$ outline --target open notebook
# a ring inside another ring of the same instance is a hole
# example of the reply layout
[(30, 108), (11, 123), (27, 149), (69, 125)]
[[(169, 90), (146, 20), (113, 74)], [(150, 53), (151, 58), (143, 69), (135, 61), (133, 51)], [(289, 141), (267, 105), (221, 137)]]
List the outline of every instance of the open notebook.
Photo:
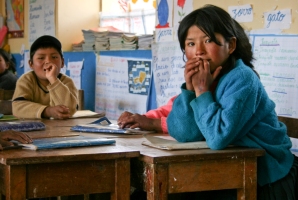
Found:
[(206, 141), (202, 141), (192, 142), (181, 143), (175, 140), (173, 137), (169, 136), (155, 136), (147, 134), (144, 134), (144, 136), (147, 140), (148, 141), (143, 141), (142, 144), (148, 146), (160, 149), (167, 150), (174, 150), (193, 149), (200, 149), (209, 148), (207, 145)]
[(148, 131), (137, 129), (132, 129), (128, 128), (122, 129), (116, 124), (114, 124), (106, 117), (102, 117), (95, 121), (87, 124), (81, 124), (71, 127), (72, 132), (73, 131), (82, 132), (101, 133), (123, 134), (138, 134), (153, 133), (153, 131)]

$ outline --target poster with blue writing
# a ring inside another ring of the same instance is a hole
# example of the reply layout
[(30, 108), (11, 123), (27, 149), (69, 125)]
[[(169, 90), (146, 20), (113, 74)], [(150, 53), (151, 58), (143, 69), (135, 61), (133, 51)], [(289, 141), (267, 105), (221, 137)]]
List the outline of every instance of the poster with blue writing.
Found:
[(151, 77), (151, 62), (149, 61), (138, 61), (128, 60), (128, 75), (129, 93), (134, 94), (144, 95), (148, 95), (149, 88)]
[(156, 97), (157, 107), (159, 107), (166, 104), (170, 98), (179, 94), (181, 90), (180, 88), (184, 80), (184, 67), (185, 63), (183, 59), (183, 54), (177, 41), (173, 42), (166, 42), (152, 45), (152, 73), (154, 77), (154, 82), (156, 93)]
[(40, 0), (38, 1), (29, 1), (29, 13), (28, 11), (29, 17), (28, 29), (29, 31), (29, 43), (31, 44), (39, 37), (43, 35), (48, 35), (55, 36), (56, 29), (55, 26), (55, 1), (49, 0)]
[(298, 40), (298, 35), (255, 35), (251, 36), (253, 43), (253, 51), (255, 59), (254, 64), (255, 68), (258, 73), (268, 95), (276, 104), (275, 110), (278, 116), (293, 118), (298, 118), (298, 106), (297, 102), (298, 96), (298, 47), (296, 42), (293, 42)]

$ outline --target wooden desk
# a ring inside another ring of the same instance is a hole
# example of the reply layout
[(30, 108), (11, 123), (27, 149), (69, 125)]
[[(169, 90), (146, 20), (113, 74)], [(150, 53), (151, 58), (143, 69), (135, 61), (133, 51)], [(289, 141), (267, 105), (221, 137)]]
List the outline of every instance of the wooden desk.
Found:
[(221, 150), (217, 151), (208, 149), (194, 150), (185, 150), (173, 151), (161, 150), (141, 145), (145, 138), (117, 138), (117, 144), (125, 146), (131, 146), (136, 149), (140, 150), (140, 157), (132, 160), (131, 166), (132, 186), (138, 188), (142, 187), (143, 190), (147, 192), (147, 200), (167, 200), (168, 194), (199, 191), (230, 189), (237, 189), (237, 200), (256, 200), (257, 178), (257, 157), (264, 155), (264, 150), (244, 148), (229, 148), (225, 150)]
[[(89, 147), (71, 148), (55, 150), (45, 150), (37, 151), (17, 149), (11, 150), (0, 151), (0, 193), (6, 196), (6, 200), (23, 200), (27, 198), (33, 198), (57, 196), (64, 196), (81, 194), (104, 193), (111, 193), (111, 200), (128, 200), (130, 197), (130, 159), (139, 156), (139, 151), (117, 145), (112, 145), (93, 147)], [(47, 130), (41, 131), (29, 132), (28, 134), (34, 137), (43, 136), (51, 136), (70, 133), (69, 127), (54, 127), (61, 124), (71, 125), (83, 120), (74, 119), (76, 120), (43, 120), (47, 126)]]

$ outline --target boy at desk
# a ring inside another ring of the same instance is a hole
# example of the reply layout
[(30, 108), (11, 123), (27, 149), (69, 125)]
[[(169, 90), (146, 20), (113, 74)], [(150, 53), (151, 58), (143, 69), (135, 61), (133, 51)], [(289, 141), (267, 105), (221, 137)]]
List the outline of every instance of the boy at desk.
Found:
[(14, 115), (19, 118), (43, 118), (66, 119), (72, 116), (76, 111), (78, 104), (78, 92), (72, 79), (65, 75), (60, 73), (60, 69), (64, 67), (64, 60), (60, 41), (54, 37), (48, 35), (44, 35), (35, 40), (31, 46), (30, 51), (29, 67), (33, 70), (22, 75), (17, 82), (16, 88), (14, 93), (12, 106)]

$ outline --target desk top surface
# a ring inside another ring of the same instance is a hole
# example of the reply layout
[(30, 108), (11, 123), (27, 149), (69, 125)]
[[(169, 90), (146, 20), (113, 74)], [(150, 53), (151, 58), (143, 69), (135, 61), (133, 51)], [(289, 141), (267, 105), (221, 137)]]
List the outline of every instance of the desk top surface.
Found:
[(81, 147), (60, 149), (42, 150), (37, 151), (31, 150), (15, 149), (0, 151), (0, 163), (9, 165), (28, 164), (40, 163), (61, 162), (73, 161), (92, 160), (117, 159), (123, 157), (139, 157), (139, 159), (149, 163), (163, 162), (165, 163), (179, 161), (202, 160), (227, 158), (234, 159), (246, 157), (256, 157), (264, 155), (264, 150), (239, 147), (228, 148), (223, 150), (200, 149), (196, 150), (176, 150), (172, 151), (166, 150), (162, 150), (142, 145), (142, 142), (146, 140), (142, 135), (103, 134), (93, 133), (83, 133), (70, 131), (70, 127), (79, 124), (89, 123), (95, 120), (95, 118), (76, 118), (78, 119), (58, 120), (42, 120), (46, 125), (46, 130), (27, 132), (32, 138), (52, 137), (76, 135), (90, 135), (105, 138), (112, 138), (116, 140), (116, 144), (112, 145), (87, 147)]

